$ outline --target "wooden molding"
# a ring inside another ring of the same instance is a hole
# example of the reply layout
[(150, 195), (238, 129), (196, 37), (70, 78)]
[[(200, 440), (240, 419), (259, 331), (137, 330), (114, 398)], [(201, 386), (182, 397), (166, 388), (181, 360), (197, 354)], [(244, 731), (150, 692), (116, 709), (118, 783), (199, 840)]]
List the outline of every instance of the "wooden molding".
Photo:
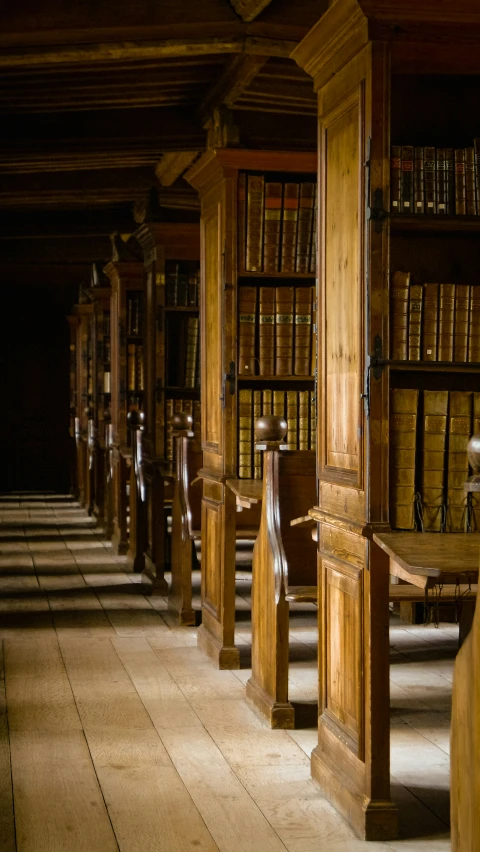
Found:
[(270, 4), (271, 0), (230, 0), (231, 5), (244, 22), (251, 22)]
[(164, 153), (160, 161), (155, 168), (155, 174), (160, 183), (164, 187), (171, 187), (175, 182), (194, 161), (198, 155), (199, 151), (178, 151)]
[(253, 54), (240, 54), (232, 57), (228, 63), (224, 71), (215, 84), (207, 94), (204, 100), (198, 109), (197, 114), (204, 127), (206, 121), (212, 114), (214, 110), (224, 104), (228, 107), (233, 107), (236, 101), (243, 93), (267, 61), (268, 56)]

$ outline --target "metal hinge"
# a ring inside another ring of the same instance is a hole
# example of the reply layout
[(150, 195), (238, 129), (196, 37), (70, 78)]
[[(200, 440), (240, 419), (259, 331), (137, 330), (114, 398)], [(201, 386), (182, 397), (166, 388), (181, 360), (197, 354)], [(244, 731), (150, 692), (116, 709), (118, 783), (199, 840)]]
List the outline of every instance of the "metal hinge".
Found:
[(374, 224), (374, 231), (380, 234), (383, 230), (383, 224), (390, 214), (384, 209), (383, 189), (379, 188), (373, 191), (373, 205), (370, 204), (371, 194), (371, 138), (369, 138), (367, 145), (367, 158), (365, 164), (367, 175), (366, 198), (367, 202), (366, 215), (367, 221), (371, 220)]
[(236, 370), (235, 363), (233, 360), (230, 364), (230, 369), (228, 373), (224, 373), (223, 391), (220, 399), (222, 402), (222, 408), (225, 408), (226, 404), (226, 395), (227, 383), (229, 387), (229, 391), (230, 395), (234, 395), (236, 388)]
[(361, 398), (364, 403), (365, 414), (368, 417), (370, 413), (370, 390), (371, 372), (375, 380), (381, 379), (383, 369), (387, 362), (383, 359), (382, 343), (382, 339), (379, 335), (375, 335), (373, 353), (367, 357), (367, 363), (364, 378), (364, 389)]

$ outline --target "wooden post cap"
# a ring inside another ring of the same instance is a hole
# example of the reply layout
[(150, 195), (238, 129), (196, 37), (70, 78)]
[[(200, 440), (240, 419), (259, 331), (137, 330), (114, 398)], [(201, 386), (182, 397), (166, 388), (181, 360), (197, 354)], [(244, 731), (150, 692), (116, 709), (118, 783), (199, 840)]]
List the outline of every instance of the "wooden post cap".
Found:
[(193, 426), (193, 419), (191, 415), (184, 412), (177, 412), (174, 416), (170, 418), (170, 424), (174, 433), (184, 432), (191, 433)]
[(470, 439), (467, 448), (468, 461), (474, 472), (465, 484), (465, 490), (471, 492), (480, 492), (480, 434), (474, 434)]
[(127, 423), (130, 428), (134, 430), (143, 428), (144, 422), (144, 412), (135, 409), (132, 410), (127, 413)]
[(284, 417), (275, 415), (265, 415), (258, 419), (255, 424), (255, 442), (264, 445), (276, 444), (280, 445), (285, 437), (287, 430), (287, 423)]

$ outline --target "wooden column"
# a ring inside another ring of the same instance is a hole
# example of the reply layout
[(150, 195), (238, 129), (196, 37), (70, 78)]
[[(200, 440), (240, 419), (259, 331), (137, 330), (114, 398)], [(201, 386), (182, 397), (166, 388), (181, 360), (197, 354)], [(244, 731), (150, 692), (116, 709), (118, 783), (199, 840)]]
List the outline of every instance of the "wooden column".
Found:
[(78, 492), (80, 505), (88, 510), (91, 506), (93, 496), (89, 471), (88, 442), (88, 424), (90, 412), (91, 394), (91, 358), (90, 341), (93, 307), (91, 303), (80, 304), (75, 307), (75, 314), (78, 318), (77, 355), (77, 398), (75, 431), (76, 435)]
[(141, 443), (144, 419), (144, 413), (133, 410), (127, 416), (128, 426), (131, 432), (131, 442), (132, 452), (130, 473), (129, 514), (130, 524), (129, 533), (128, 562), (134, 572), (142, 573), (145, 567), (146, 521), (145, 489), (143, 475), (142, 443)]

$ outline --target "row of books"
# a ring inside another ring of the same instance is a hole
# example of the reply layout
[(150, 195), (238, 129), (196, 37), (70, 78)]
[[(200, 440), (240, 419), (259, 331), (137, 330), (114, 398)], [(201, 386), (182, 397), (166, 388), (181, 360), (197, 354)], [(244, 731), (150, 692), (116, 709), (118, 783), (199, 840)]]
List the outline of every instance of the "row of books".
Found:
[(265, 390), (261, 391), (242, 389), (239, 393), (238, 428), (238, 478), (253, 479), (262, 479), (262, 458), (261, 451), (255, 449), (254, 429), (256, 421), (263, 415), (272, 414), (284, 417), (288, 425), (285, 442), (290, 450), (315, 450), (316, 440), (316, 414), (314, 393), (307, 391), (289, 391)]
[(480, 393), (442, 390), (421, 392), (417, 389), (393, 389), (391, 393), (390, 428), (390, 522), (393, 529), (460, 532), (477, 528), (480, 523), (480, 504), (465, 493), (465, 483), (469, 475), (467, 447), (470, 436), (480, 430)]
[(166, 305), (176, 307), (180, 306), (189, 307), (196, 307), (199, 303), (199, 292), (200, 270), (189, 271), (186, 267), (178, 262), (171, 271), (167, 270), (166, 275)]
[(391, 149), (391, 211), (404, 214), (480, 215), (480, 139), (474, 139), (474, 146), (460, 149), (393, 145)]
[(199, 318), (189, 316), (187, 324), (187, 339), (185, 363), (184, 374), (184, 384), (185, 388), (193, 388), (198, 387), (199, 381)]
[(263, 375), (267, 376), (300, 375), (307, 376), (313, 374), (312, 364), (314, 357), (315, 336), (313, 332), (313, 287), (258, 287), (242, 286), (239, 290), (239, 336), (238, 369), (239, 375)]
[(138, 336), (142, 334), (142, 316), (143, 294), (140, 292), (135, 292), (127, 294), (126, 307), (126, 332), (128, 336)]
[(175, 447), (173, 437), (173, 428), (170, 421), (174, 414), (182, 412), (192, 415), (193, 421), (193, 433), (198, 436), (200, 429), (200, 401), (189, 399), (176, 399), (168, 398), (166, 401), (166, 433), (165, 456), (166, 461), (173, 463), (175, 462)]
[(409, 273), (396, 271), (393, 276), (391, 291), (391, 356), (393, 360), (460, 362), (480, 363), (480, 286), (460, 284), (437, 284), (411, 285)]
[(143, 346), (130, 343), (127, 347), (127, 385), (128, 391), (139, 392), (144, 392), (144, 359)]
[(240, 172), (238, 180), (238, 233), (239, 271), (266, 273), (286, 272), (291, 273), (315, 273), (316, 263), (316, 183), (310, 180), (299, 182), (270, 181), (260, 174), (248, 174)]

